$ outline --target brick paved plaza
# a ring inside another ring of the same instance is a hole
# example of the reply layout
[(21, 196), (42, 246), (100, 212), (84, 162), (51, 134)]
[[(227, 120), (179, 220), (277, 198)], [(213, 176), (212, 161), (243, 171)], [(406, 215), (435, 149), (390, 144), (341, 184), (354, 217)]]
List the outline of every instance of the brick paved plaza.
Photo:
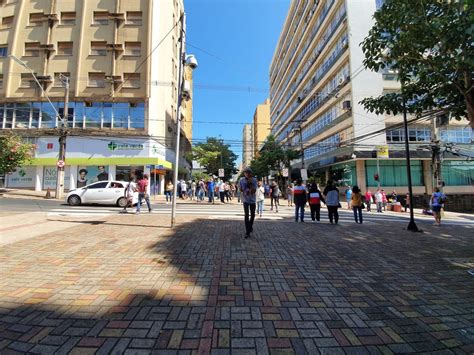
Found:
[[(448, 259), (473, 261), (474, 253), (474, 235), (472, 227), (426, 227), (423, 235), (404, 232), (402, 223), (343, 224), (338, 226), (293, 223), (289, 221), (256, 221), (254, 237), (246, 241), (242, 237), (242, 222), (234, 220), (180, 219), (176, 230), (165, 227), (169, 219), (163, 216), (113, 216), (97, 221), (72, 222), (64, 232), (48, 234), (4, 246), (0, 250), (0, 353), (147, 354), (204, 353), (221, 354), (311, 354), (420, 353), (455, 354), (474, 353), (474, 279), (462, 265)], [(134, 226), (140, 220), (143, 226)]]

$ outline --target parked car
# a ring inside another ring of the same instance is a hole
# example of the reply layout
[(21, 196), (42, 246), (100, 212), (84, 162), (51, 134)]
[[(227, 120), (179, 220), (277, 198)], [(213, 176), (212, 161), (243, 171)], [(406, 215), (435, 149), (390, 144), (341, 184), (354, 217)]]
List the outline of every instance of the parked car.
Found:
[[(66, 197), (66, 202), (73, 207), (82, 204), (95, 204), (116, 205), (123, 208), (127, 203), (127, 200), (124, 195), (125, 189), (128, 185), (128, 182), (122, 181), (100, 181), (69, 191)], [(136, 191), (133, 195), (132, 205), (135, 205), (138, 201), (138, 194)]]

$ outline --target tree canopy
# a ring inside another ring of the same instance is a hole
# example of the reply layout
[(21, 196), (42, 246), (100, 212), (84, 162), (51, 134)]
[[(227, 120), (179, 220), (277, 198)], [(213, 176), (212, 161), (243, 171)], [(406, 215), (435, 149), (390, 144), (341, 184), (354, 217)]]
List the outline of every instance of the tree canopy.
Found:
[(403, 111), (403, 101), (407, 103), (407, 111), (418, 115), (427, 110), (444, 109), (457, 119), (466, 117), (474, 128), (474, 83), (473, 79), (474, 69), (474, 2), (470, 0), (385, 0), (382, 6), (374, 15), (376, 22), (362, 43), (362, 48), (365, 55), (364, 66), (374, 71), (389, 69), (396, 71), (403, 88), (403, 100), (402, 93), (388, 93), (375, 98), (367, 98), (361, 101), (366, 109), (377, 114), (388, 113), (396, 114)]
[(35, 146), (31, 144), (27, 144), (22, 141), (21, 137), (14, 135), (8, 135), (0, 137), (0, 175), (3, 175), (12, 173), (19, 167), (28, 163), (33, 155), (34, 150)]
[(223, 167), (225, 175), (223, 179), (228, 180), (237, 172), (235, 162), (238, 156), (230, 150), (230, 145), (224, 144), (222, 140), (214, 137), (208, 137), (206, 142), (196, 144), (192, 150), (192, 159), (197, 161), (202, 167), (204, 167), (207, 173), (218, 176), (218, 170)]
[(269, 175), (271, 171), (280, 171), (282, 167), (290, 167), (290, 162), (300, 156), (300, 152), (292, 149), (285, 149), (281, 144), (277, 142), (274, 136), (270, 135), (266, 139), (265, 143), (260, 151), (258, 156), (251, 163), (253, 174), (259, 177), (265, 177)]

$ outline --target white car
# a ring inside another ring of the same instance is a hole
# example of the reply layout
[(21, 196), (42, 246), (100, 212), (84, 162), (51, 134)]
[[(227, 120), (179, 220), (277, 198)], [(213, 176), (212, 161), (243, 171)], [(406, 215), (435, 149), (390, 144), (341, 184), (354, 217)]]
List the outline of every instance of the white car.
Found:
[[(125, 189), (128, 185), (128, 182), (122, 181), (99, 181), (80, 188), (69, 191), (66, 197), (66, 202), (73, 207), (82, 204), (99, 204), (116, 205), (120, 207), (125, 207), (127, 203), (127, 199), (124, 195)], [(138, 193), (134, 191), (132, 205), (135, 205), (138, 201)]]

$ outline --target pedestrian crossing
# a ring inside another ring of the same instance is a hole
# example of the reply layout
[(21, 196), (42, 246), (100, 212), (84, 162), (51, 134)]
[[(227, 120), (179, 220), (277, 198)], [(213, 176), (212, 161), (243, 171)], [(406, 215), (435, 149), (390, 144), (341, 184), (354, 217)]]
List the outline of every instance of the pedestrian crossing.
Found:
[[(190, 216), (197, 217), (202, 216), (209, 219), (214, 219), (239, 220), (244, 218), (243, 205), (234, 203), (228, 204), (188, 203), (177, 203), (176, 215), (181, 216)], [(121, 214), (122, 209), (115, 206), (104, 206), (88, 205), (74, 206), (62, 205), (48, 210), (47, 217), (62, 217), (77, 218), (81, 219), (91, 217), (104, 217)], [(278, 213), (271, 211), (269, 206), (265, 206), (263, 216), (261, 217), (257, 216), (257, 220), (294, 221), (294, 207), (281, 206)], [(407, 222), (408, 214), (396, 215), (368, 213), (364, 213), (364, 223), (383, 223), (386, 221), (399, 221), (405, 223)], [(171, 204), (155, 204), (152, 205), (152, 215), (171, 215)], [(339, 210), (339, 218), (340, 222), (354, 222), (352, 210), (351, 212), (343, 208)], [(328, 217), (326, 209), (321, 209), (321, 222), (328, 222)], [(305, 208), (305, 221), (311, 222), (310, 213), (309, 208)], [(142, 215), (149, 215), (146, 206), (142, 206)], [(416, 217), (430, 223), (433, 218), (427, 217)], [(133, 215), (136, 208), (128, 208), (128, 215)], [(454, 224), (465, 223), (460, 221), (453, 221)]]

